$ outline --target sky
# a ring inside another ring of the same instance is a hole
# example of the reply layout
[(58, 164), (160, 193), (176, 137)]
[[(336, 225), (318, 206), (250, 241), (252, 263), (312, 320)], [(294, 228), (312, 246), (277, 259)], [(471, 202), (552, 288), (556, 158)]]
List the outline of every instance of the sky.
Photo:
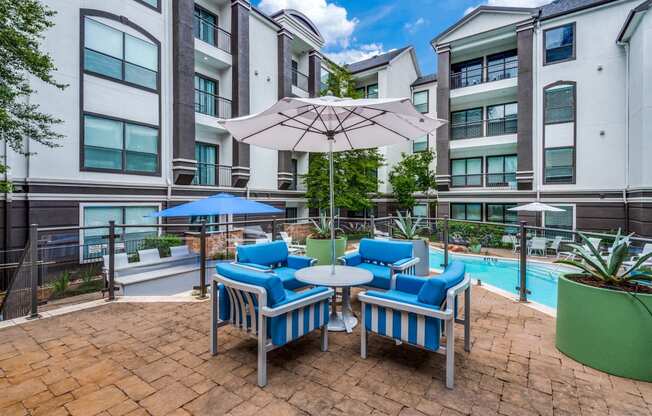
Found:
[(258, 7), (269, 13), (288, 8), (299, 10), (310, 18), (316, 24), (326, 41), (323, 52), (336, 63), (351, 63), (405, 46), (410, 45), (415, 47), (422, 74), (435, 73), (436, 58), (429, 41), (479, 5), (537, 7), (551, 0), (257, 0)]

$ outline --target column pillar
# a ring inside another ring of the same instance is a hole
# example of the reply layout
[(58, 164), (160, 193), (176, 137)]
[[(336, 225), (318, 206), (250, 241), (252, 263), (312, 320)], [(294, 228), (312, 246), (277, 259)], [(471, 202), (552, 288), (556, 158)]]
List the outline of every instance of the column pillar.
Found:
[(173, 120), (172, 135), (173, 139), (172, 152), (172, 157), (173, 180), (175, 184), (186, 185), (191, 183), (196, 173), (195, 146), (195, 116), (194, 93), (194, 48), (193, 19), (194, 7), (193, 2), (173, 2), (173, 79)]
[[(436, 47), (438, 58), (437, 111), (437, 117), (443, 119), (450, 120), (450, 45), (442, 45)], [(451, 183), (449, 150), (450, 136), (450, 124), (448, 123), (437, 129), (436, 151), (437, 155), (436, 178), (438, 191), (448, 191)]]
[[(249, 30), (249, 17), (252, 5), (246, 0), (231, 0), (231, 40), (232, 62), (232, 111), (234, 118), (250, 114), (250, 87), (249, 78), (250, 74), (249, 53), (250, 49)], [(246, 186), (250, 177), (250, 145), (232, 139), (232, 186), (241, 188)]]
[[(289, 31), (285, 29), (281, 29), (277, 32), (278, 52), (277, 60), (278, 68), (278, 99), (292, 96), (292, 43), (293, 37)], [(288, 189), (292, 183), (292, 171), (291, 167), (292, 151), (278, 151), (277, 183), (278, 189), (283, 190)]]
[(309, 71), (308, 76), (309, 86), (309, 97), (319, 97), (321, 92), (321, 54), (315, 50), (311, 50), (309, 53)]
[(532, 190), (534, 178), (533, 159), (533, 100), (533, 40), (534, 20), (529, 20), (517, 26), (518, 74), (518, 88), (517, 101), (518, 105), (517, 128), (517, 166), (516, 177), (518, 190)]

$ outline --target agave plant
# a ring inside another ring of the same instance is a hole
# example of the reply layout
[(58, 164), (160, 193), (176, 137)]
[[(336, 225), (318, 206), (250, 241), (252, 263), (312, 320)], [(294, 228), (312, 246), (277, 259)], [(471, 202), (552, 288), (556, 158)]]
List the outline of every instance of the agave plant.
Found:
[(413, 219), (408, 211), (404, 217), (398, 210), (397, 212), (398, 218), (393, 221), (395, 221), (396, 235), (397, 237), (402, 239), (411, 240), (419, 238), (418, 232), (425, 227), (420, 227), (421, 222), (422, 218)]
[[(319, 239), (330, 239), (331, 235), (331, 228), (332, 220), (328, 220), (325, 214), (321, 212), (319, 222), (311, 220), (314, 227), (310, 238)], [(341, 233), (343, 231), (339, 228), (335, 228), (335, 234)]]
[(569, 244), (580, 261), (572, 259), (565, 259), (557, 260), (556, 263), (566, 264), (580, 269), (584, 272), (583, 275), (608, 285), (622, 285), (634, 280), (639, 280), (652, 281), (652, 274), (642, 267), (646, 261), (652, 257), (652, 253), (641, 256), (631, 264), (625, 265), (628, 249), (630, 236), (622, 236), (619, 229), (614, 240), (609, 254), (606, 258), (601, 255), (597, 247), (585, 236), (581, 232), (579, 234), (584, 244)]

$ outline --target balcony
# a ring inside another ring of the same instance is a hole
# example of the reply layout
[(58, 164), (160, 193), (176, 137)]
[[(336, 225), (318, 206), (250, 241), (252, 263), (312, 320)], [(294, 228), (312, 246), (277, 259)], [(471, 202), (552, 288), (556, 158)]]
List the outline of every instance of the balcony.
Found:
[(197, 172), (193, 180), (192, 184), (195, 185), (209, 186), (230, 187), (232, 186), (232, 167), (230, 166), (219, 165), (210, 163), (204, 163), (200, 161), (197, 164)]
[(450, 76), (450, 95), (451, 103), (455, 105), (464, 105), (473, 103), (479, 100), (504, 99), (509, 96), (516, 97), (517, 92), (518, 70), (518, 60), (511, 61), (470, 66), (459, 72), (452, 72)]
[(200, 17), (195, 14), (193, 27), (195, 40), (194, 42), (195, 52), (195, 64), (206, 65), (218, 70), (229, 68), (232, 64), (231, 47), (231, 34), (223, 29), (222, 29)]
[(516, 189), (516, 172), (498, 172), (496, 173), (486, 173), (457, 175), (451, 175), (451, 187), (454, 188), (470, 187), (483, 188), (499, 188)]
[(292, 69), (292, 93), (300, 97), (307, 97), (309, 90), (309, 80), (308, 75), (304, 74), (296, 69)]
[(199, 89), (195, 89), (195, 112), (209, 116), (224, 119), (232, 118), (232, 104), (231, 100), (219, 96)]
[(470, 121), (462, 123), (451, 123), (450, 130), (450, 136), (451, 140), (467, 139), (476, 138), (498, 136), (517, 134), (517, 117), (509, 117), (507, 118), (492, 119), (486, 120)]

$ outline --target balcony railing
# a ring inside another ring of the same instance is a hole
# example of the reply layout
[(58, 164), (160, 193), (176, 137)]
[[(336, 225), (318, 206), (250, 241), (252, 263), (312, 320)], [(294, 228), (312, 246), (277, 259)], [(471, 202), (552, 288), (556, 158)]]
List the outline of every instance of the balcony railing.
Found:
[(451, 140), (462, 139), (485, 137), (513, 134), (517, 134), (517, 118), (513, 117), (506, 118), (483, 120), (473, 121), (462, 123), (451, 123), (451, 132), (450, 134)]
[(215, 117), (225, 119), (231, 118), (232, 114), (232, 102), (230, 100), (202, 90), (195, 89), (195, 111), (198, 113), (204, 114)]
[(199, 39), (216, 47), (221, 50), (230, 54), (231, 52), (231, 34), (223, 29), (208, 21), (196, 15), (195, 14), (193, 21), (195, 38)]
[(196, 185), (215, 186), (228, 187), (232, 186), (232, 166), (226, 166), (209, 163), (197, 162), (197, 172), (193, 180), (193, 184)]
[(499, 172), (497, 173), (487, 173), (458, 175), (451, 175), (451, 187), (474, 187), (497, 188), (503, 188), (516, 189), (516, 172)]
[(292, 69), (292, 85), (297, 87), (302, 90), (307, 92), (308, 90), (308, 76), (304, 74), (297, 70)]
[(450, 74), (450, 88), (455, 89), (504, 79), (515, 78), (518, 74), (518, 61), (510, 61), (491, 64), (484, 66), (475, 66), (460, 72)]

